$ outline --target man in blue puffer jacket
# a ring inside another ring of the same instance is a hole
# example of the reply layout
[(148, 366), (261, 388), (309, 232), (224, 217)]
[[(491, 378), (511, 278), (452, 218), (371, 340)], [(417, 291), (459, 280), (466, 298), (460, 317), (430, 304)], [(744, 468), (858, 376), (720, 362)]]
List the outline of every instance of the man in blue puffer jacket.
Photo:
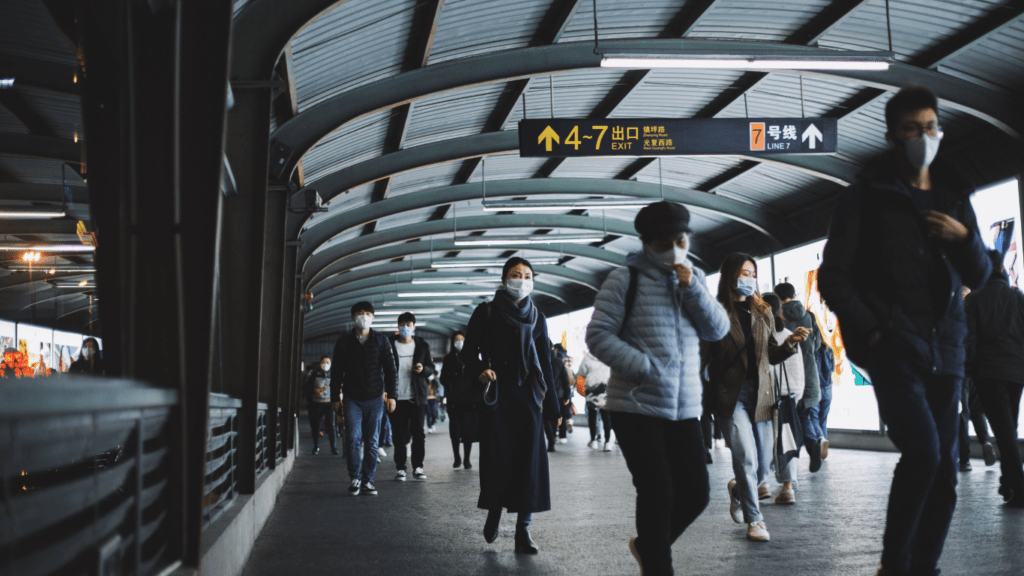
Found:
[(630, 548), (645, 575), (672, 574), (671, 545), (708, 505), (710, 489), (699, 419), (702, 412), (699, 346), (700, 340), (719, 341), (727, 335), (731, 327), (728, 314), (707, 289), (705, 275), (687, 259), (689, 248), (689, 212), (684, 206), (664, 201), (651, 204), (638, 212), (634, 225), (643, 243), (643, 251), (628, 255), (625, 267), (612, 272), (602, 286), (595, 303), (595, 311), (587, 333), (587, 345), (594, 356), (611, 367), (606, 406), (637, 491), (637, 538), (630, 540)]

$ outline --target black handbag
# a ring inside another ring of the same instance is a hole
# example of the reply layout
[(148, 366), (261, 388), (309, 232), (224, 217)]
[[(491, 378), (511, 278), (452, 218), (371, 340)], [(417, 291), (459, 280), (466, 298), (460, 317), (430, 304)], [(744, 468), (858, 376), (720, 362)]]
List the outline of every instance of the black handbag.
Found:
[(791, 395), (782, 395), (781, 381), (784, 377), (787, 383), (786, 390), (791, 390), (788, 373), (784, 364), (780, 364), (780, 375), (775, 379), (776, 401), (775, 409), (776, 431), (775, 449), (777, 472), (781, 473), (793, 458), (798, 458), (803, 436), (802, 428), (796, 401)]
[[(477, 414), (494, 410), (498, 400), (498, 386), (497, 380), (486, 384), (479, 382), (479, 374), (472, 374), (473, 371), (464, 369), (462, 375), (458, 377), (447, 392), (448, 402), (461, 412)], [(487, 329), (483, 333), (488, 334), (491, 317), (491, 304), (485, 304)], [(492, 369), (490, 356), (488, 352), (488, 346), (483, 345), (484, 354), (488, 369)]]

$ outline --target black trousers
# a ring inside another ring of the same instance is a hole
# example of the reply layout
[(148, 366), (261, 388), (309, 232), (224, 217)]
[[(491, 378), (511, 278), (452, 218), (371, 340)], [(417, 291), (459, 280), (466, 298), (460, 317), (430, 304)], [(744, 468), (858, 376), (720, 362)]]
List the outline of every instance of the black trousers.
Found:
[(394, 446), (394, 459), (398, 470), (406, 470), (406, 447), (412, 440), (412, 465), (414, 469), (423, 467), (425, 452), (425, 437), (424, 428), (426, 407), (418, 405), (412, 400), (398, 400), (395, 411), (389, 415), (391, 421)]
[(1000, 453), (1000, 464), (1002, 473), (1001, 484), (1013, 490), (1019, 499), (1024, 493), (1024, 472), (1017, 438), (1018, 434), (1017, 430), (1022, 393), (1024, 385), (997, 379), (978, 379), (976, 386), (995, 436)]
[(309, 402), (308, 407), (309, 418), (312, 436), (312, 442), (314, 447), (318, 447), (319, 443), (321, 427), (321, 422), (323, 422), (324, 433), (329, 440), (330, 448), (336, 448), (335, 421), (336, 416), (331, 403), (329, 402), (320, 403), (316, 402)]
[(636, 522), (638, 537), (636, 544), (646, 576), (673, 575), (671, 546), (704, 510), (710, 500), (710, 488), (700, 423), (696, 418), (679, 421), (673, 421), (625, 412), (611, 412), (613, 426), (637, 492)]
[(960, 433), (959, 441), (960, 445), (960, 463), (963, 464), (969, 461), (970, 453), (970, 444), (968, 423), (973, 423), (975, 428), (976, 436), (981, 444), (985, 444), (989, 439), (987, 421), (980, 397), (971, 379), (965, 377), (963, 385), (961, 398)]
[(610, 442), (610, 433), (612, 428), (611, 423), (611, 419), (608, 411), (604, 409), (599, 409), (593, 406), (588, 406), (587, 414), (588, 418), (588, 424), (590, 432), (590, 440), (595, 441), (598, 433), (597, 422), (599, 412), (602, 421), (604, 434), (604, 442)]

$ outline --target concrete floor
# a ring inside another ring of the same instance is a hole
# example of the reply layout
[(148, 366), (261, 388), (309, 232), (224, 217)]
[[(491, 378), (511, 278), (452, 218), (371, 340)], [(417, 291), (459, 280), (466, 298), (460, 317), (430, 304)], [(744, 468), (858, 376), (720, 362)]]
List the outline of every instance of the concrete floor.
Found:
[[(391, 452), (377, 471), (378, 496), (350, 497), (343, 458), (329, 455), (310, 456), (308, 437), (302, 437), (301, 453), (246, 566), (244, 576), (434, 575), (555, 574), (618, 575), (639, 574), (626, 542), (635, 534), (634, 489), (620, 450), (607, 453), (587, 448), (588, 430), (579, 427), (551, 458), (553, 512), (535, 515), (533, 535), (542, 552), (534, 557), (513, 553), (514, 518), (504, 517), (499, 539), (489, 546), (481, 535), (485, 512), (477, 509), (478, 471), (451, 470), (452, 458), (446, 424), (437, 425), (438, 434), (427, 435), (426, 481), (395, 482)], [(896, 454), (833, 449), (820, 472), (812, 475), (802, 467), (795, 506), (776, 506), (768, 500), (762, 507), (772, 539), (770, 543), (753, 543), (745, 540), (745, 527), (730, 520), (726, 484), (732, 475), (727, 448), (713, 451), (711, 505), (672, 548), (677, 575), (873, 575), (879, 563), (885, 507)], [(975, 459), (973, 473), (960, 473), (959, 504), (940, 565), (944, 575), (1024, 575), (1024, 511), (1003, 508), (997, 492), (999, 466), (988, 468)]]

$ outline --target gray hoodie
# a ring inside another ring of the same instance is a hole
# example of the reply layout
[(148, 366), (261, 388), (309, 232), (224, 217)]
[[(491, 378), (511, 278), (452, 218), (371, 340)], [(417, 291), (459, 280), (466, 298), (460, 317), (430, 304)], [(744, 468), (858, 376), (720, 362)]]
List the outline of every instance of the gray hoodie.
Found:
[(805, 385), (803, 396), (803, 408), (809, 408), (820, 402), (821, 398), (819, 376), (815, 359), (815, 354), (821, 345), (821, 334), (811, 313), (807, 312), (803, 304), (797, 300), (792, 300), (782, 305), (782, 314), (786, 319), (784, 323), (786, 328), (794, 332), (797, 327), (804, 327), (810, 329), (811, 333), (806, 342), (800, 344), (800, 348), (803, 358)]

